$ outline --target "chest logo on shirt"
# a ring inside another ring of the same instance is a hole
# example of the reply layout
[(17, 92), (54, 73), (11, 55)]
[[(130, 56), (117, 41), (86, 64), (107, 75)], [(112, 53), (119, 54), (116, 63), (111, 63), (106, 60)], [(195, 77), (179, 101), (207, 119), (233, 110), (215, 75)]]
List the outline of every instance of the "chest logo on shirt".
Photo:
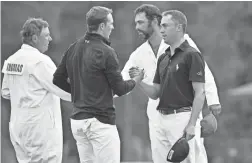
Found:
[(23, 74), (24, 66), (23, 64), (17, 63), (13, 63), (5, 61), (2, 72), (8, 74), (17, 75), (21, 75)]
[(179, 67), (178, 63), (176, 66), (176, 71), (178, 71)]

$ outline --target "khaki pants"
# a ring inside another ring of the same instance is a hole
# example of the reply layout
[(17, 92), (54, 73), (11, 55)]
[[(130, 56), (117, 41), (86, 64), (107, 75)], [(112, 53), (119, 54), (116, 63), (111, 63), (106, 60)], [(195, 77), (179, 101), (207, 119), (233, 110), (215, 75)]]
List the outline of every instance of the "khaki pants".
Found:
[(91, 118), (89, 119), (79, 120), (75, 120), (71, 119), (71, 127), (73, 135), (76, 141), (78, 151), (80, 159), (80, 163), (120, 163), (120, 141), (116, 125), (105, 124), (99, 121), (95, 118)]

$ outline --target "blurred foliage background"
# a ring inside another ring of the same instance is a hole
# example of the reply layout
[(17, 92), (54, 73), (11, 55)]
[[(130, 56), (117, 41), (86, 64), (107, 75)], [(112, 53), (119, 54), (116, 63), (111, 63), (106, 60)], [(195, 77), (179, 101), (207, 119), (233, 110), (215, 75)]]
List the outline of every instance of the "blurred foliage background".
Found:
[[(248, 63), (252, 62), (252, 2), (179, 2), (169, 1), (156, 2), (132, 1), (128, 2), (124, 1), (117, 2), (113, 1), (96, 2), (92, 1), (80, 2), (27, 2), (1, 2), (1, 66), (6, 58), (19, 49), (21, 45), (21, 41), (19, 33), (24, 22), (30, 17), (41, 17), (48, 21), (50, 25), (51, 34), (53, 38), (47, 53), (57, 65), (60, 61), (62, 55), (69, 45), (84, 34), (86, 30), (85, 15), (90, 8), (95, 5), (101, 5), (113, 9), (114, 22), (115, 28), (111, 35), (112, 47), (118, 52), (121, 67), (122, 69), (130, 55), (143, 41), (139, 39), (134, 26), (134, 10), (140, 5), (144, 3), (149, 3), (158, 6), (162, 12), (169, 9), (178, 9), (185, 13), (188, 19), (188, 33), (199, 47), (215, 77), (218, 88), (223, 111), (219, 119), (219, 127), (217, 133), (206, 139), (205, 143), (209, 159), (209, 163), (252, 163), (252, 120), (251, 99), (247, 98), (231, 98), (227, 96), (225, 92), (229, 89), (252, 81), (252, 65)], [(146, 113), (147, 98), (137, 87), (131, 95), (126, 96), (115, 99), (116, 110), (117, 114), (117, 123), (121, 140), (122, 149), (121, 154), (121, 161), (151, 161), (150, 145), (148, 133), (148, 121)], [(2, 163), (16, 163), (14, 151), (9, 139), (8, 125), (10, 112), (10, 102), (2, 98), (1, 109), (1, 147)], [(75, 143), (70, 129), (69, 118), (71, 111), (71, 104), (62, 101), (62, 112), (64, 131), (64, 150), (63, 163), (79, 163), (78, 154)]]

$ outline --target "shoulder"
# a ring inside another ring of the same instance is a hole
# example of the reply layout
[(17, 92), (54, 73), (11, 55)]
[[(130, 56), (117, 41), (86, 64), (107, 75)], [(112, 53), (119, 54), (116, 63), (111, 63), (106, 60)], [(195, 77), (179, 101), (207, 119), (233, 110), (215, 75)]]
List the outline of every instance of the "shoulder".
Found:
[(201, 53), (196, 49), (190, 45), (188, 45), (186, 49), (185, 47), (185, 53), (187, 57), (203, 57)]
[(185, 58), (187, 63), (191, 64), (194, 63), (205, 63), (204, 58), (200, 52), (199, 52), (194, 48), (193, 47), (189, 47), (187, 51), (186, 52)]
[(136, 55), (142, 55), (144, 51), (145, 53), (146, 49), (148, 49), (149, 44), (147, 42), (147, 41), (143, 43), (135, 49), (136, 50), (132, 52)]
[[(106, 54), (104, 53), (108, 53), (110, 54), (115, 52), (115, 50), (110, 46), (101, 41), (94, 40), (90, 40), (89, 42), (88, 40), (88, 48), (94, 52), (100, 52)], [(83, 41), (85, 41), (84, 39)]]
[(130, 54), (130, 58), (128, 59), (134, 60), (138, 59), (136, 58), (142, 59), (142, 57), (146, 56), (145, 53), (146, 55), (145, 51), (146, 53), (146, 49), (148, 49), (149, 44), (146, 42), (143, 43), (139, 46)]

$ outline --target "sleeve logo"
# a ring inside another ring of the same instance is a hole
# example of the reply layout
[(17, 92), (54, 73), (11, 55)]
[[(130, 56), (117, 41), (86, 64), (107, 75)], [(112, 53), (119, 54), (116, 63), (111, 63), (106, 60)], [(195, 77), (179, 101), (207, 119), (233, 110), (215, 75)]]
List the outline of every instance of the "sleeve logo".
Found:
[(200, 71), (196, 73), (198, 74), (196, 75), (202, 76), (203, 75), (202, 71)]

